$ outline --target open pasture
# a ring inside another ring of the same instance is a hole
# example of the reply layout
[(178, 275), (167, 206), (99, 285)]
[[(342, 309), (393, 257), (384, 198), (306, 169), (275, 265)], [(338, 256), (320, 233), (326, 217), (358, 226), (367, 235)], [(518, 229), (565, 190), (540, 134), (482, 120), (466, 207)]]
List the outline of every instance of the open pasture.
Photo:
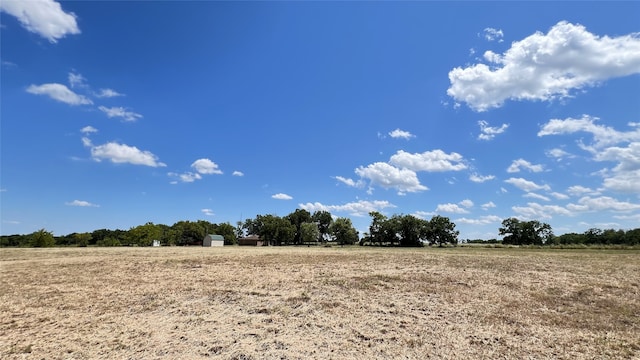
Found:
[(0, 359), (160, 359), (215, 358), (226, 359), (362, 359), (366, 358), (387, 359), (630, 359), (640, 357), (640, 251), (572, 251), (458, 248), (454, 249), (301, 248), (238, 248), (165, 247), (161, 248), (96, 248), (0, 249)]

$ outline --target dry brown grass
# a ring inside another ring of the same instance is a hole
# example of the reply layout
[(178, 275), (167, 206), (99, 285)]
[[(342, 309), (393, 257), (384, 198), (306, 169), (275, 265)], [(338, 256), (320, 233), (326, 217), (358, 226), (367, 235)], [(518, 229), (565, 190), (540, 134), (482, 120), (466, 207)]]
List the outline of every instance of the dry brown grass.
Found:
[(0, 359), (179, 359), (213, 357), (224, 359), (343, 359), (347, 358), (408, 359), (628, 359), (640, 357), (640, 252), (548, 251), (499, 249), (430, 249), (224, 248), (89, 248), (67, 249), (0, 249)]

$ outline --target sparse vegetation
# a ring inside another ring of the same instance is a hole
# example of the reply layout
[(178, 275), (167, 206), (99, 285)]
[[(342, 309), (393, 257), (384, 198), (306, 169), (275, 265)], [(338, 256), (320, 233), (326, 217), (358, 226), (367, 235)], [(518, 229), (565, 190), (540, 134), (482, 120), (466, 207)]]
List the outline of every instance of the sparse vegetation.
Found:
[(479, 358), (630, 359), (640, 357), (640, 253), (636, 251), (607, 251), (467, 248), (386, 248), (353, 246), (333, 247), (203, 248), (199, 247), (3, 249), (0, 254), (0, 359), (79, 358), (161, 358), (174, 359), (216, 357), (223, 359), (298, 358), (439, 358), (460, 359)]

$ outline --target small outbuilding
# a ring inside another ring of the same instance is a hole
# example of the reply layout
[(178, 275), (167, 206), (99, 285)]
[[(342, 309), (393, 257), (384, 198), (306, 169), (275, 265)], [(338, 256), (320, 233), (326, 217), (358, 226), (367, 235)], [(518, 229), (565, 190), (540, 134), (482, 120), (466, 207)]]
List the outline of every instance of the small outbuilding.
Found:
[(257, 235), (249, 235), (249, 236), (241, 238), (238, 239), (238, 245), (243, 246), (264, 246), (269, 245), (264, 241)]
[(157, 247), (161, 246), (161, 244), (160, 240), (153, 240), (152, 245), (153, 247)]
[(208, 236), (207, 234), (203, 240), (203, 246), (205, 247), (224, 246), (224, 238), (222, 235), (210, 234)]

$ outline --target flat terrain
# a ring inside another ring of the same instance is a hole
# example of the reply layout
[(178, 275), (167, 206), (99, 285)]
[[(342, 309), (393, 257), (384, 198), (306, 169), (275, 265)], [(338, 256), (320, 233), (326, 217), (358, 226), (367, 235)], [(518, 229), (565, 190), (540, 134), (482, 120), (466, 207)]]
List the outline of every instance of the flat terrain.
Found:
[(164, 247), (160, 248), (100, 248), (0, 249), (0, 359), (186, 359), (212, 357), (223, 359), (400, 359), (640, 359), (640, 251), (599, 251), (495, 249), (255, 248), (186, 248)]

